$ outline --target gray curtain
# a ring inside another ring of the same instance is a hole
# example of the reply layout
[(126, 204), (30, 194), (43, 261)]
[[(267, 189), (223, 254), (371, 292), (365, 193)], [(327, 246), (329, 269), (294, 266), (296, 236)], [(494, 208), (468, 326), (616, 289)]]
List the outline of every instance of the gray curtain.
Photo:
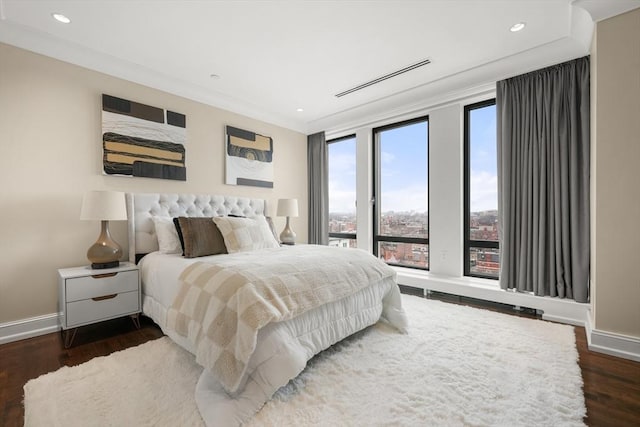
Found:
[(523, 75), (497, 82), (497, 122), (500, 243), (500, 284), (503, 289), (513, 289), (538, 295), (571, 298), (579, 302), (589, 302), (590, 220), (589, 206), (590, 152), (590, 77), (589, 56)]
[(309, 205), (308, 238), (308, 243), (328, 245), (328, 155), (324, 132), (308, 135), (308, 183)]

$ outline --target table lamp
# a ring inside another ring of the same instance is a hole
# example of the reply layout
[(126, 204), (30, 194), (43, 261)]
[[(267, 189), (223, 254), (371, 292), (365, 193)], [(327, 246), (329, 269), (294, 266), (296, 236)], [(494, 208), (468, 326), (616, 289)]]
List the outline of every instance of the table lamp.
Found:
[(91, 269), (99, 269), (114, 268), (119, 266), (119, 260), (122, 256), (123, 252), (119, 244), (112, 239), (109, 230), (109, 220), (127, 220), (127, 214), (124, 193), (112, 191), (88, 191), (83, 197), (80, 218), (82, 220), (97, 220), (101, 221), (101, 232), (96, 242), (87, 250), (87, 257), (91, 263)]
[(290, 227), (290, 217), (298, 217), (298, 204), (297, 199), (279, 199), (277, 209), (277, 216), (286, 216), (286, 225), (284, 229), (280, 235), (280, 239), (283, 244), (290, 245), (294, 245), (295, 241), (296, 235)]

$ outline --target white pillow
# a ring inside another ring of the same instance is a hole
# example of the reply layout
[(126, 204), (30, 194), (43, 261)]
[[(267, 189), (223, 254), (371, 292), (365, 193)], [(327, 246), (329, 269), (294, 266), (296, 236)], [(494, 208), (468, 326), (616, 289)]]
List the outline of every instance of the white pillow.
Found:
[(280, 246), (274, 237), (272, 232), (264, 216), (258, 216), (253, 218), (231, 217), (214, 217), (213, 220), (222, 234), (228, 253), (240, 252), (266, 248), (274, 248)]
[(168, 254), (182, 254), (182, 248), (175, 225), (172, 218), (168, 217), (152, 217), (154, 224), (160, 252)]

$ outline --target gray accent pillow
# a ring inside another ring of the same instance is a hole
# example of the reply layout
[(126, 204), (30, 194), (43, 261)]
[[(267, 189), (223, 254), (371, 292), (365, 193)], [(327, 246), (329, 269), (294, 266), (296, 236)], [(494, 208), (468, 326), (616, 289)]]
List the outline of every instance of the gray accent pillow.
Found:
[(227, 251), (224, 240), (220, 231), (214, 222), (211, 217), (178, 217), (177, 220), (184, 245), (184, 257), (191, 258), (210, 255), (225, 254)]

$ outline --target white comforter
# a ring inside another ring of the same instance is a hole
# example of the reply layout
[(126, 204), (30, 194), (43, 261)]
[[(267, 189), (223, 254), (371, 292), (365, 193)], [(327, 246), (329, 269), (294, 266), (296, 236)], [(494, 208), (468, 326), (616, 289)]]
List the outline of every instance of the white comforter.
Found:
[[(272, 396), (274, 392), (300, 373), (314, 355), (338, 341), (376, 322), (382, 317), (401, 330), (406, 329), (406, 318), (400, 304), (400, 294), (393, 275), (335, 303), (327, 304), (307, 312), (293, 319), (268, 325), (259, 331), (257, 348), (249, 362), (249, 377), (243, 392), (233, 397), (229, 396), (208, 370), (204, 370), (197, 387), (196, 398), (201, 414), (208, 426), (227, 426), (238, 425), (250, 418)], [(196, 260), (184, 259), (180, 256), (151, 253), (141, 260), (144, 299), (143, 311), (161, 326), (165, 332), (181, 346), (193, 353), (194, 349), (184, 338), (171, 333), (166, 327), (166, 313), (179, 289), (177, 278), (185, 267)], [(304, 251), (305, 246), (269, 249), (269, 251), (282, 251), (284, 257), (296, 251)], [(197, 260), (229, 262), (227, 258), (240, 256), (235, 254), (201, 258)]]

